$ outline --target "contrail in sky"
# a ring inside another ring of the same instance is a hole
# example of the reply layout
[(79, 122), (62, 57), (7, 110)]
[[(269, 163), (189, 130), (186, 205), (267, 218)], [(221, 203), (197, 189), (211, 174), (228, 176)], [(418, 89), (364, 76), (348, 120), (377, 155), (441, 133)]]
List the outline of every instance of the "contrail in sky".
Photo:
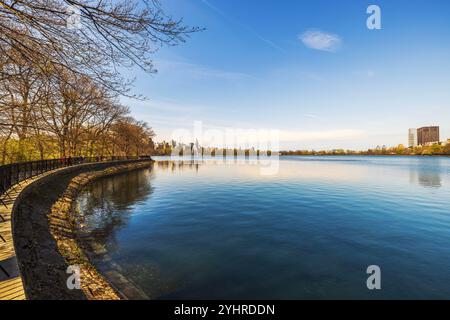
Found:
[(251, 33), (257, 38), (273, 48), (283, 52), (287, 52), (284, 49), (277, 45), (272, 41), (263, 37), (260, 34), (250, 27), (242, 23), (231, 17), (227, 14), (206, 0), (200, 0), (200, 1), (225, 19), (231, 22), (239, 25)]

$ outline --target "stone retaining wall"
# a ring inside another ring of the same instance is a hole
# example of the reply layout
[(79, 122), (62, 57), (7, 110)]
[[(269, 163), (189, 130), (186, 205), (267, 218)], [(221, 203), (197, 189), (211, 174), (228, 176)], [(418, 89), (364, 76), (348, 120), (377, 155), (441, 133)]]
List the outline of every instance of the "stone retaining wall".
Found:
[[(72, 207), (78, 194), (86, 184), (98, 178), (150, 166), (153, 161), (127, 161), (87, 164), (66, 168), (44, 177), (28, 185), (21, 193), (15, 202), (13, 209), (13, 231), (14, 243), (20, 271), (23, 281), (26, 295), (28, 299), (119, 299), (124, 297), (108, 283), (106, 279), (91, 265), (88, 258), (78, 246), (75, 235), (75, 217), (72, 213)], [(81, 290), (68, 290), (67, 285), (68, 275), (66, 271), (69, 265), (79, 265), (81, 273)]]

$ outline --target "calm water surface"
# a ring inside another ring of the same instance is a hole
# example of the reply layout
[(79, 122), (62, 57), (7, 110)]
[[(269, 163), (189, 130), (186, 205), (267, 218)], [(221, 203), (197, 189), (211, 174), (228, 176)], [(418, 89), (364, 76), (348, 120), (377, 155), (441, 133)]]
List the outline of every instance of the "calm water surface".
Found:
[[(90, 248), (105, 248), (108, 257), (124, 276), (145, 292), (150, 298), (254, 299), (351, 298), (375, 299), (382, 298), (450, 298), (450, 158), (394, 157), (287, 157), (280, 160), (278, 174), (271, 176), (261, 176), (259, 164), (219, 160), (156, 162), (153, 167), (99, 180), (88, 187), (78, 200), (80, 215), (80, 234), (94, 234)], [(369, 291), (366, 286), (366, 267), (377, 264), (381, 269), (381, 291)]]

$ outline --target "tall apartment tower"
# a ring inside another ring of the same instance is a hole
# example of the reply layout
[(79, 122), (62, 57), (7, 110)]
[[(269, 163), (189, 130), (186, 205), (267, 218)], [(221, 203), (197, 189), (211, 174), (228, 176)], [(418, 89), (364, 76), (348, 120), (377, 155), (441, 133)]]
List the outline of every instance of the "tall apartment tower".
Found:
[(408, 131), (408, 146), (411, 147), (416, 147), (418, 144), (417, 131), (418, 130), (414, 128), (410, 128)]
[(430, 126), (428, 127), (424, 127), (417, 129), (417, 141), (418, 145), (422, 145), (422, 146), (433, 143), (436, 143), (440, 141), (439, 126)]

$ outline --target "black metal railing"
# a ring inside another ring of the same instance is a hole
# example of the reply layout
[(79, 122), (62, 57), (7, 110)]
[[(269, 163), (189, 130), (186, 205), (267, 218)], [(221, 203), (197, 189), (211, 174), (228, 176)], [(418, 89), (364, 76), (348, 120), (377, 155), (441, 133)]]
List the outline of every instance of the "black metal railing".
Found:
[(23, 181), (39, 175), (49, 171), (64, 167), (87, 163), (133, 160), (138, 160), (151, 159), (151, 156), (111, 156), (107, 157), (72, 157), (57, 159), (44, 160), (18, 163), (9, 164), (0, 166), (0, 195), (6, 194), (9, 189), (15, 185)]

